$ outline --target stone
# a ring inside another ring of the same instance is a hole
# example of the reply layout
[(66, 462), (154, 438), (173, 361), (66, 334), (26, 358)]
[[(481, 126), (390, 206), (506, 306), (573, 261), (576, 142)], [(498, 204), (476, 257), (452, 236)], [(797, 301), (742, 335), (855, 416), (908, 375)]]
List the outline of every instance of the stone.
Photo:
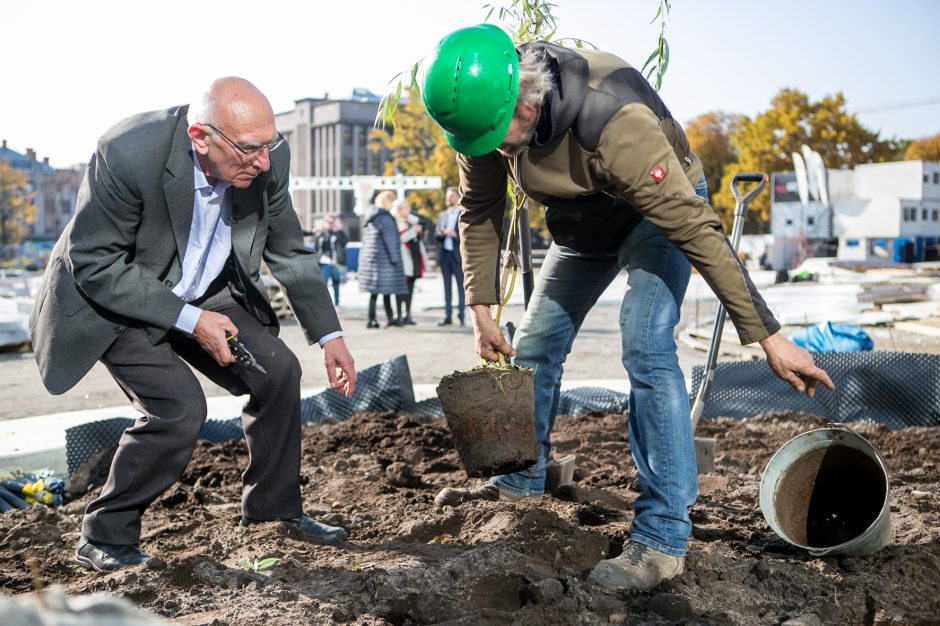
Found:
[(385, 471), (386, 478), (393, 486), (405, 488), (416, 488), (421, 486), (422, 482), (420, 477), (416, 476), (411, 466), (402, 462), (394, 462), (387, 467)]
[(614, 597), (603, 595), (592, 597), (587, 608), (593, 612), (603, 615), (610, 615), (615, 613), (622, 609), (621, 603), (617, 601)]
[(822, 622), (817, 615), (810, 613), (809, 614), (805, 614), (792, 618), (788, 619), (781, 624), (781, 626), (822, 626)]
[(560, 581), (554, 578), (547, 578), (531, 584), (526, 588), (526, 593), (529, 599), (535, 604), (548, 604), (553, 602), (564, 594), (564, 588)]
[(690, 602), (685, 598), (676, 594), (666, 593), (659, 593), (651, 598), (648, 606), (649, 610), (658, 614), (664, 617), (671, 622), (678, 622), (683, 620), (692, 616), (692, 608)]

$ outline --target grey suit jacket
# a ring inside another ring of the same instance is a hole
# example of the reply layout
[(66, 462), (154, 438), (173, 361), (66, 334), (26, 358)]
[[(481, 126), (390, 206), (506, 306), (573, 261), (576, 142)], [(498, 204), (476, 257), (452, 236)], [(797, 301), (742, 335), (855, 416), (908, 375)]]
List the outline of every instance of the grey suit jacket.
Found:
[[(133, 116), (117, 124), (100, 139), (79, 192), (75, 214), (53, 250), (30, 320), (32, 341), (43, 382), (49, 391), (59, 395), (77, 384), (126, 326), (140, 327), (156, 345), (172, 327), (185, 303), (170, 290), (181, 277), (181, 260), (186, 249), (192, 219), (194, 184), (191, 141), (187, 133), (186, 106)], [(284, 289), (310, 344), (341, 328), (317, 262), (317, 256), (303, 245), (302, 231), (292, 205), (288, 185), (290, 150), (285, 143), (271, 154), (271, 168), (245, 189), (232, 189), (232, 244), (239, 274), (247, 292), (251, 312), (276, 335), (279, 327), (259, 274), (262, 258)]]

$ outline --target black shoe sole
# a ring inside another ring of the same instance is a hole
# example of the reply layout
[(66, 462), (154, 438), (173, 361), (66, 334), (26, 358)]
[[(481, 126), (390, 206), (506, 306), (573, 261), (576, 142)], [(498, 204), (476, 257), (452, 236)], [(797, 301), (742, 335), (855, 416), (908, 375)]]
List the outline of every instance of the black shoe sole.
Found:
[(92, 560), (80, 555), (75, 554), (75, 561), (86, 570), (105, 573), (145, 564), (145, 562), (123, 565), (117, 568), (110, 569), (100, 568), (96, 566)]
[(75, 561), (84, 568), (91, 571), (100, 571), (98, 572), (111, 571), (107, 570), (100, 569), (94, 565), (94, 563), (89, 559), (85, 557), (75, 554)]

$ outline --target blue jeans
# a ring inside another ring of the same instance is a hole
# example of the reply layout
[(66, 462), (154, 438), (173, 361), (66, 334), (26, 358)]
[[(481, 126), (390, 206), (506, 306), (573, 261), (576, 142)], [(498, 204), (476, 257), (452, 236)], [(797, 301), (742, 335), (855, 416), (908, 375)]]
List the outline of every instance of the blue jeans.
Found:
[(325, 282), (332, 283), (332, 289), (333, 293), (334, 305), (339, 306), (339, 296), (341, 280), (341, 276), (339, 272), (332, 263), (320, 263), (319, 266)]
[[(516, 364), (535, 369), (536, 435), (540, 443), (538, 463), (523, 471), (489, 479), (501, 489), (518, 496), (540, 496), (544, 492), (546, 465), (551, 453), (551, 434), (558, 408), (563, 367), (584, 317), (623, 267), (628, 273), (628, 288), (621, 304), (620, 319), (623, 363), (631, 384), (628, 431), (633, 459), (638, 472), (641, 495), (637, 498), (631, 540), (675, 556), (684, 556), (691, 527), (688, 510), (697, 497), (697, 479), (689, 398), (676, 352), (674, 334), (691, 271), (690, 262), (645, 219), (628, 234), (615, 255), (588, 255), (552, 243), (541, 269), (538, 282), (515, 336)], [(695, 191), (707, 200), (704, 176)]]

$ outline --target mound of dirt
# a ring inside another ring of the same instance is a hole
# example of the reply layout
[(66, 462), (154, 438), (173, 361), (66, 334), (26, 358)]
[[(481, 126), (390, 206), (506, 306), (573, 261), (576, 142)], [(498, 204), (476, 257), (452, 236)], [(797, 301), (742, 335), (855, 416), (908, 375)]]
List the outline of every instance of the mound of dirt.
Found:
[[(34, 585), (26, 560), (36, 558), (44, 584), (57, 583), (73, 594), (104, 592), (124, 596), (146, 610), (184, 624), (263, 624), (273, 626), (315, 623), (394, 624), (707, 624), (929, 624), (940, 617), (940, 429), (915, 428), (892, 432), (874, 425), (855, 428), (879, 448), (891, 468), (892, 545), (868, 558), (813, 558), (775, 536), (759, 511), (759, 482), (769, 457), (789, 439), (822, 423), (807, 415), (765, 414), (741, 422), (723, 419), (701, 423), (699, 435), (717, 438), (716, 472), (700, 477), (700, 498), (691, 513), (694, 526), (685, 573), (649, 592), (610, 593), (587, 582), (586, 575), (598, 560), (618, 554), (629, 534), (637, 486), (622, 414), (559, 419), (554, 436), (557, 455), (577, 454), (576, 484), (557, 495), (522, 503), (479, 502), (441, 510), (432, 503), (437, 489), (468, 483), (444, 423), (409, 415), (361, 414), (348, 421), (305, 431), (302, 475), (307, 513), (350, 531), (349, 540), (340, 546), (320, 546), (281, 522), (239, 528), (240, 473), (248, 455), (243, 443), (201, 444), (181, 481), (155, 502), (144, 518), (143, 549), (156, 557), (149, 565), (104, 575), (85, 572), (71, 561), (83, 509), (98, 488), (57, 509), (39, 508), (0, 515), (0, 589), (6, 594), (28, 593)], [(254, 571), (240, 564), (268, 557), (281, 559), (272, 566)]]

